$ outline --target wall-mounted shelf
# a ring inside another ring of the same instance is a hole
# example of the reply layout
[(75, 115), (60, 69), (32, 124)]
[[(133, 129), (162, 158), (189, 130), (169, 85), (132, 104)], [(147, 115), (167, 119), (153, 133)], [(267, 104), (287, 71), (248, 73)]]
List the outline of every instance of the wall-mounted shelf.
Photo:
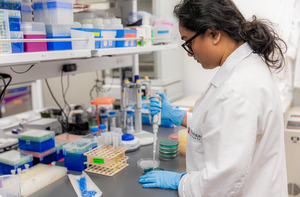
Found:
[(117, 48), (110, 48), (102, 49), (92, 50), (92, 56), (97, 57), (105, 56), (110, 55), (121, 55), (136, 54), (149, 53), (149, 52), (166, 50), (175, 49), (179, 48), (178, 47), (178, 44), (168, 44), (166, 45), (159, 45), (147, 46), (135, 47)]
[(77, 58), (90, 58), (91, 56), (91, 50), (68, 50), (64, 51), (55, 51), (35, 52), (25, 53), (5, 54), (0, 54), (0, 67), (11, 66), (16, 65), (20, 65), (33, 64), (41, 62), (57, 60), (61, 60)]

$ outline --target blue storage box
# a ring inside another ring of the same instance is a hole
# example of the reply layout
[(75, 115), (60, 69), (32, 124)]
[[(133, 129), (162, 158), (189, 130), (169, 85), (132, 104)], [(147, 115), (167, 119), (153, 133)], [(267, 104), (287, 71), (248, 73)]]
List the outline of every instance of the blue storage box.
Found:
[(19, 148), (22, 150), (37, 152), (41, 153), (46, 151), (50, 149), (55, 147), (54, 137), (54, 133), (53, 131), (37, 130), (31, 130), (29, 131), (24, 132), (20, 134), (19, 135)]
[(64, 145), (68, 142), (56, 140), (55, 143), (55, 152), (54, 157), (55, 161), (59, 161), (60, 159), (64, 158), (63, 149), (63, 145)]
[(29, 154), (33, 156), (33, 165), (35, 165), (39, 163), (49, 164), (53, 161), (56, 161), (54, 160), (52, 155), (55, 154), (55, 148), (51, 148), (53, 149), (46, 150), (46, 151), (41, 153), (37, 152), (27, 151), (21, 150), (22, 154), (23, 153)]
[(10, 31), (21, 31), (21, 12), (17, 10), (8, 10), (9, 26)]
[[(137, 30), (133, 29), (119, 29), (121, 30), (117, 30), (117, 33), (116, 38), (136, 38), (137, 34)], [(127, 41), (116, 41), (116, 47), (135, 47), (137, 44), (137, 40), (131, 40)]]
[(32, 168), (32, 163), (33, 159), (32, 155), (24, 153), (14, 150), (11, 150), (0, 154), (0, 173), (5, 174), (11, 174), (11, 170), (16, 170), (16, 175), (17, 173), (17, 168), (25, 169), (25, 165), (28, 164), (30, 168), (31, 166)]
[[(71, 31), (70, 26), (66, 25), (46, 25), (46, 37), (49, 39), (61, 39), (65, 38), (70, 39), (71, 37)], [(72, 48), (72, 42), (70, 41), (62, 41), (64, 42), (58, 41), (54, 41), (56, 42), (47, 42), (47, 49), (50, 50), (71, 50)]]
[(87, 166), (87, 165), (83, 163), (87, 161), (87, 157), (82, 154), (84, 153), (98, 146), (97, 145), (92, 139), (81, 138), (81, 139), (74, 141), (63, 146), (63, 151), (65, 159), (65, 168), (66, 166), (68, 170), (70, 170), (82, 172)]
[[(23, 42), (13, 42), (11, 43), (12, 53), (23, 53), (24, 51), (24, 47)], [(15, 31), (17, 32), (10, 32), (11, 39), (23, 39), (23, 32), (19, 31)]]
[(21, 8), (21, 0), (1, 0), (1, 9), (15, 10), (19, 10), (20, 12)]

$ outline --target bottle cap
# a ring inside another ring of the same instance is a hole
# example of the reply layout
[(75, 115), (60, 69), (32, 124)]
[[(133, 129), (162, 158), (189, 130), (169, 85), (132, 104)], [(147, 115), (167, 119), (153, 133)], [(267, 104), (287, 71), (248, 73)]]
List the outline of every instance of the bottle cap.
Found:
[(100, 124), (102, 125), (99, 125), (100, 130), (103, 130), (107, 128), (105, 124)]
[(109, 115), (115, 115), (117, 113), (115, 111), (111, 111), (110, 110)]
[(134, 140), (134, 136), (131, 134), (126, 133), (122, 135), (122, 140), (125, 141), (129, 141)]
[(132, 110), (128, 110), (127, 113), (128, 114), (133, 114), (133, 111)]
[(90, 130), (92, 133), (98, 132), (98, 127), (91, 127)]
[(102, 118), (108, 118), (108, 115), (107, 114), (103, 114), (99, 116)]

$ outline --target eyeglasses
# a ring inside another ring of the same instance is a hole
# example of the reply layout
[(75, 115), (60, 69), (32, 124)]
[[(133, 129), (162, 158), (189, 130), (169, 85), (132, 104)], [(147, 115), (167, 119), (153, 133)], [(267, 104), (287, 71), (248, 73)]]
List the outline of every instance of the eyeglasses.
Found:
[(190, 55), (194, 55), (194, 53), (192, 49), (189, 45), (189, 42), (190, 44), (192, 40), (196, 38), (196, 37), (200, 35), (199, 33), (196, 33), (194, 36), (181, 45)]

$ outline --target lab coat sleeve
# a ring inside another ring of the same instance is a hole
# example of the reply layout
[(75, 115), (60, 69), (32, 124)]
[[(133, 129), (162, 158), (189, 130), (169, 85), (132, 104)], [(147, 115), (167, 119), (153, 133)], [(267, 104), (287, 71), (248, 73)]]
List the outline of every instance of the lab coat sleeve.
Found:
[(204, 154), (204, 168), (199, 171), (191, 171), (182, 177), (179, 186), (179, 196), (184, 197), (190, 197), (194, 196), (201, 197), (232, 196), (239, 196), (242, 189), (247, 179), (249, 172), (259, 126), (259, 114), (257, 108), (249, 101), (245, 99), (233, 90), (227, 90), (218, 95), (208, 108), (208, 112), (204, 120), (197, 121), (205, 121), (201, 127), (202, 140), (196, 141), (193, 139), (187, 143), (195, 143), (195, 146), (203, 146)]
[(190, 126), (192, 117), (192, 113), (188, 112), (187, 113), (187, 128)]

